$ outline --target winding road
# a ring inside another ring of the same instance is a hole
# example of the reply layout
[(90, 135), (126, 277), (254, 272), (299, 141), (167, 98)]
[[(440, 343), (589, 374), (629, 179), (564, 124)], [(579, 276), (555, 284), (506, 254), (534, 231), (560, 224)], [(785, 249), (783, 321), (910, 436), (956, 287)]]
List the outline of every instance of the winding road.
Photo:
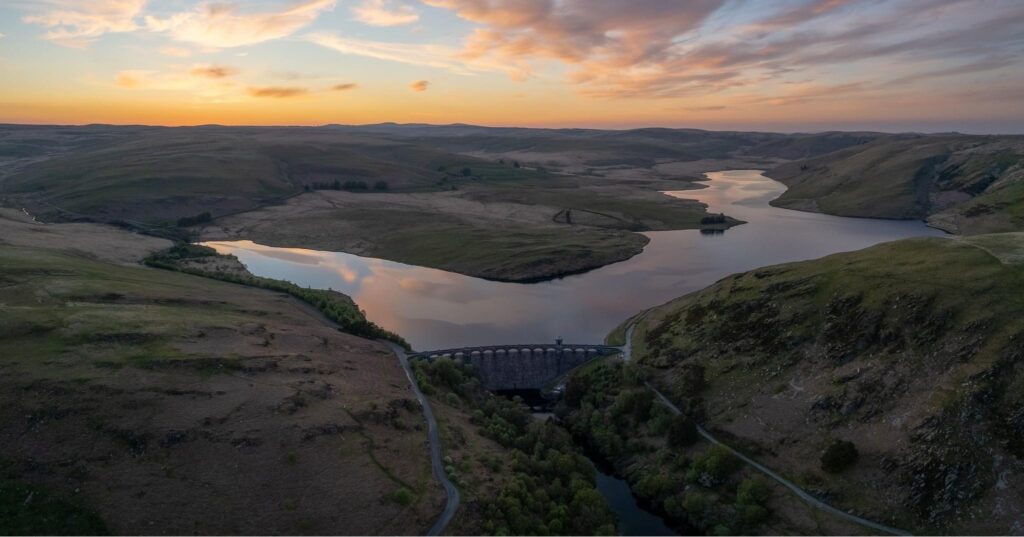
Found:
[(440, 482), (444, 489), (447, 497), (446, 504), (444, 509), (427, 534), (431, 536), (442, 535), (457, 511), (461, 499), (459, 491), (449, 479), (444, 468), (438, 425), (429, 402), (417, 384), (406, 351), (400, 346), (390, 341), (380, 340), (390, 348), (398, 358), (409, 380), (413, 390), (422, 408), (427, 422), (432, 471), (435, 478)]
[[(770, 469), (724, 443), (719, 440), (698, 424), (696, 428), (699, 435), (706, 440), (727, 449), (742, 461), (788, 489), (809, 505), (814, 508), (859, 525), (863, 527), (883, 533), (895, 535), (912, 535), (905, 531), (866, 519), (839, 509), (820, 500), (785, 478)], [(625, 343), (622, 348), (622, 359), (627, 362), (631, 359), (633, 334), (635, 325), (630, 325), (626, 332)], [(674, 414), (682, 414), (682, 411), (663, 394), (649, 383), (645, 383)]]

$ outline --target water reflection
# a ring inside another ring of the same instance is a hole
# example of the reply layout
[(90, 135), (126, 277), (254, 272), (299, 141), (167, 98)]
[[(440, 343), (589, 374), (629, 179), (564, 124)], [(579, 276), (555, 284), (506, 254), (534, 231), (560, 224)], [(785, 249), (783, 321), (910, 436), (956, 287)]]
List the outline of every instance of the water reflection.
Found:
[(641, 310), (704, 287), (729, 274), (771, 264), (814, 258), (906, 237), (943, 234), (918, 222), (845, 218), (780, 209), (767, 204), (786, 189), (754, 169), (708, 173), (708, 188), (666, 193), (671, 196), (698, 200), (709, 205), (710, 210), (749, 222), (720, 234), (706, 235), (694, 230), (647, 233), (651, 240), (643, 252), (632, 259), (582, 274), (537, 284), (518, 284), (493, 282), (443, 271), (349, 254), (263, 246), (247, 241), (207, 243), (221, 252), (234, 254), (256, 275), (285, 279), (313, 288), (332, 288), (351, 295), (375, 322), (404, 336), (417, 350), (469, 345), (551, 341), (560, 336), (575, 342), (598, 342), (617, 324)]

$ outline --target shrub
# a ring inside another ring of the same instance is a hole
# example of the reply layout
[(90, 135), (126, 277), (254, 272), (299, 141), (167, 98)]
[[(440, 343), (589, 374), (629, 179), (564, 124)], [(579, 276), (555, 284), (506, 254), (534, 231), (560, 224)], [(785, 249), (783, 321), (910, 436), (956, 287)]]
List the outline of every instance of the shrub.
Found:
[(758, 505), (764, 505), (767, 501), (770, 495), (770, 489), (762, 476), (758, 475), (753, 475), (743, 480), (738, 487), (736, 497), (738, 503), (751, 506)]
[(859, 455), (855, 445), (851, 442), (843, 440), (836, 440), (826, 448), (821, 458), (821, 465), (824, 470), (831, 473), (839, 473), (851, 466), (858, 459)]
[(366, 182), (362, 181), (345, 181), (342, 185), (342, 189), (350, 191), (365, 191), (369, 188)]
[(389, 186), (387, 182), (383, 181), (377, 181), (374, 185), (374, 190), (379, 191), (385, 191), (389, 190)]
[(723, 224), (727, 222), (727, 217), (722, 213), (717, 214), (709, 215), (702, 217), (700, 223), (703, 225), (708, 225)]
[(403, 506), (409, 506), (412, 502), (413, 498), (413, 494), (409, 489), (402, 487), (397, 490), (391, 494), (390, 499), (397, 504)]
[(667, 439), (670, 446), (675, 448), (688, 446), (693, 444), (698, 438), (696, 426), (692, 419), (684, 415), (675, 415), (670, 423), (667, 434)]
[(721, 482), (739, 467), (739, 461), (732, 452), (722, 446), (716, 445), (709, 449), (699, 458), (694, 463), (694, 470), (700, 473), (702, 477), (707, 476), (713, 482)]
[(197, 215), (189, 217), (185, 217), (178, 219), (177, 224), (178, 227), (189, 227), (204, 223), (210, 222), (212, 219), (211, 213), (207, 212), (202, 212)]
[(742, 505), (738, 511), (745, 526), (755, 526), (767, 520), (769, 515), (768, 511), (765, 507), (758, 505)]

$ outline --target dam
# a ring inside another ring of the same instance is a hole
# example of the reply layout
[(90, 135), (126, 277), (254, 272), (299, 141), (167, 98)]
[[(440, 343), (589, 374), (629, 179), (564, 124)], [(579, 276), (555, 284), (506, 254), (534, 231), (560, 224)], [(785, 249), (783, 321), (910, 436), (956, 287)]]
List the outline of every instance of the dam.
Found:
[(621, 353), (621, 347), (598, 344), (564, 344), (559, 341), (555, 344), (518, 344), (455, 348), (409, 353), (410, 358), (433, 360), (444, 358), (456, 360), (472, 366), (486, 389), (493, 391), (508, 390), (540, 390), (556, 379), (576, 368), (596, 358)]

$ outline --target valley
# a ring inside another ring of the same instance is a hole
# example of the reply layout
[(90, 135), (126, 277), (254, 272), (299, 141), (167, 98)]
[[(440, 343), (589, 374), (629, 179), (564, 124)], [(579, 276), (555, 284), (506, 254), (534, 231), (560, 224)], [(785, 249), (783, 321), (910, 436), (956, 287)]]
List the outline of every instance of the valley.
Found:
[[(1013, 495), (1017, 456), (1013, 442), (1018, 303), (1022, 243), (1018, 233), (980, 234), (1019, 229), (1012, 204), (991, 201), (1011, 194), (1021, 163), (1001, 152), (1017, 142), (856, 133), (787, 136), (678, 130), (576, 131), (385, 125), (310, 129), (43, 128), (17, 144), (19, 128), (6, 128), (2, 230), (5, 373), (9, 412), (0, 419), (10, 440), (1, 454), (9, 486), (34, 487), (101, 521), (107, 531), (134, 533), (151, 524), (176, 532), (330, 532), (339, 519), (362, 533), (424, 533), (451, 497), (432, 474), (424, 416), (399, 362), (380, 337), (422, 349), (539, 341), (622, 342), (628, 323), (636, 323), (632, 363), (598, 359), (567, 377), (554, 421), (534, 420), (519, 403), (485, 392), (471, 370), (449, 360), (413, 362), (414, 377), (438, 419), (443, 470), (462, 496), (448, 533), (615, 533), (607, 500), (640, 506), (682, 532), (864, 533), (860, 525), (823, 513), (702, 441), (678, 439), (686, 423), (696, 423), (838, 509), (913, 532), (998, 532), (1014, 523), (1012, 515), (976, 515), (1024, 501)], [(922, 176), (918, 160), (886, 170), (889, 186), (861, 185), (862, 169), (829, 183), (842, 162), (895, 157), (873, 155), (888, 144), (914, 144), (943, 178), (927, 200), (946, 199), (941, 211), (966, 215), (955, 228), (937, 224), (939, 204), (921, 205), (898, 193)], [(196, 487), (217, 498), (230, 486), (252, 490), (218, 518), (175, 501)], [(838, 475), (819, 468), (817, 453), (852, 438), (860, 457)], [(614, 500), (600, 483), (584, 453), (630, 484), (632, 497)], [(544, 501), (560, 507), (535, 525), (508, 509)], [(664, 392), (684, 413), (673, 419), (645, 388), (647, 382)], [(229, 455), (258, 470), (242, 482), (227, 462)], [(95, 454), (70, 468), (60, 463), (87, 444)], [(937, 166), (931, 145), (959, 150)], [(883, 490), (898, 503), (879, 503), (861, 490)], [(223, 176), (205, 176), (207, 150)], [(363, 504), (345, 499), (356, 484), (365, 491)], [(179, 520), (145, 518), (155, 512), (187, 514)], [(122, 476), (100, 489), (93, 475)], [(594, 525), (571, 526), (584, 511)], [(255, 504), (268, 519), (248, 517)]]

